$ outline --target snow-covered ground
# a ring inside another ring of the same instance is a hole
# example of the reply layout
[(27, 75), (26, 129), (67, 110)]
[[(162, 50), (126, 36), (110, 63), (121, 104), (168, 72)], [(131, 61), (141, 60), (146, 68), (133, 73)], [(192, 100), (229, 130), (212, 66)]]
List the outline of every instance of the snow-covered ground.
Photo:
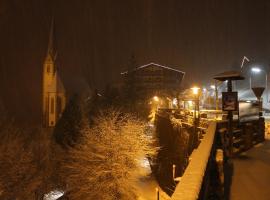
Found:
[(160, 200), (166, 200), (170, 199), (168, 195), (160, 189), (156, 180), (154, 176), (151, 172), (151, 169), (149, 163), (147, 159), (142, 159), (141, 162), (141, 167), (142, 165), (141, 172), (141, 177), (137, 180), (136, 185), (136, 186), (138, 193), (139, 199), (137, 200), (156, 200), (157, 198), (157, 194), (156, 190), (158, 187), (159, 191)]
[(60, 191), (51, 191), (51, 192), (47, 194), (44, 196), (44, 200), (56, 200), (60, 198), (60, 197), (64, 195), (64, 192)]
[(234, 165), (231, 190), (231, 200), (270, 200), (270, 192), (269, 187), (270, 181), (270, 145), (269, 134), (267, 134), (267, 139), (264, 143), (257, 145), (249, 151), (243, 154), (239, 157), (234, 159), (233, 163)]
[(157, 194), (156, 190), (158, 187), (159, 191), (159, 199), (162, 200), (167, 200), (171, 199), (168, 195), (159, 188), (157, 183), (154, 177), (151, 175), (152, 176), (145, 177), (140, 179), (137, 184), (138, 190), (139, 199), (137, 200), (157, 200)]

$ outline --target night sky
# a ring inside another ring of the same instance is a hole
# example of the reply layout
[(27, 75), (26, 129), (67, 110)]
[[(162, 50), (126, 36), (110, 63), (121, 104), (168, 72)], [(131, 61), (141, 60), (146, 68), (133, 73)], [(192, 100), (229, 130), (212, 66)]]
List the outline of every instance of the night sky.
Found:
[(25, 117), (39, 119), (41, 107), (42, 66), (46, 53), (51, 19), (54, 15), (55, 27), (55, 46), (57, 50), (57, 65), (66, 88), (69, 93), (76, 91), (88, 84), (93, 88), (103, 89), (106, 84), (119, 81), (119, 73), (127, 68), (128, 61), (133, 54), (139, 65), (155, 62), (164, 65), (173, 67), (187, 72), (186, 83), (209, 81), (214, 74), (239, 66), (244, 55), (255, 60), (270, 62), (270, 1), (266, 0), (139, 0), (18, 0), (0, 0), (0, 80), (1, 96), (8, 110), (20, 118)]

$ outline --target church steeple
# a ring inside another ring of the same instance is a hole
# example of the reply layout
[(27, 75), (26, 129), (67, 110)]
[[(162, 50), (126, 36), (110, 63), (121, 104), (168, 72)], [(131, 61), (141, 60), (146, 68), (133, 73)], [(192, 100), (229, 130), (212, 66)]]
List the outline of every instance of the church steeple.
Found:
[(65, 90), (63, 85), (57, 72), (57, 69), (55, 63), (56, 57), (56, 53), (54, 43), (54, 20), (52, 17), (50, 28), (47, 53), (43, 67), (43, 126), (46, 127), (54, 127), (58, 119), (60, 118), (63, 111), (65, 107), (66, 98), (65, 97)]
[(50, 29), (50, 33), (49, 37), (48, 46), (47, 54), (49, 54), (53, 56), (54, 54), (54, 17), (52, 17), (51, 22)]
[(52, 17), (50, 26), (50, 30), (48, 43), (47, 54), (45, 63), (46, 62), (54, 62), (56, 58), (56, 53), (54, 43), (55, 42), (54, 39), (55, 39), (54, 36), (54, 17)]

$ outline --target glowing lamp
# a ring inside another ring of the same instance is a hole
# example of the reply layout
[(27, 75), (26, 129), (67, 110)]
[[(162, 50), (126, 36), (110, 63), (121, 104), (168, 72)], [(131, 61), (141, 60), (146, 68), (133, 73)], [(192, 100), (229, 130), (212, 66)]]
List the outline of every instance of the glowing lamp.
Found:
[(153, 99), (154, 101), (158, 102), (159, 101), (159, 97), (158, 96), (154, 96)]
[(261, 69), (257, 67), (253, 67), (252, 69), (251, 67), (251, 71), (255, 73), (260, 73), (261, 71)]
[(194, 88), (191, 88), (194, 95), (198, 95), (199, 93), (200, 88), (196, 87), (192, 87)]
[(212, 88), (210, 89), (215, 89), (217, 87), (214, 85), (209, 86)]

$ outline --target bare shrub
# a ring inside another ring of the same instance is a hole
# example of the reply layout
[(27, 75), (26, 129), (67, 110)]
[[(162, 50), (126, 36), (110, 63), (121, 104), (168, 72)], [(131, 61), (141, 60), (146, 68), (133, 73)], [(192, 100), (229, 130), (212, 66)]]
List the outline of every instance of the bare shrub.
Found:
[(8, 200), (13, 199), (22, 200), (26, 199), (28, 200), (40, 198), (44, 195), (43, 194), (50, 190), (50, 178), (52, 171), (52, 165), (50, 151), (50, 139), (48, 134), (39, 129), (34, 129), (30, 131), (23, 131), (18, 128), (12, 123), (6, 123), (1, 125), (0, 136), (1, 134), (0, 146), (0, 199)]
[(93, 126), (84, 125), (82, 132), (83, 138), (82, 143), (69, 150), (66, 162), (63, 162), (62, 176), (66, 180), (68, 197), (73, 200), (90, 200), (94, 199), (111, 200), (129, 200), (136, 199), (136, 190), (133, 184), (140, 175), (140, 160), (155, 153), (154, 148), (151, 148), (152, 139), (145, 134), (145, 124), (131, 116), (112, 110), (100, 114), (95, 120)]
[(1, 199), (32, 199), (33, 195), (37, 185), (39, 185), (41, 181), (39, 176), (34, 176), (38, 174), (38, 170), (35, 166), (33, 159), (34, 158), (33, 153), (30, 148), (25, 145), (22, 139), (19, 135), (7, 135), (1, 140), (0, 149), (0, 182), (1, 190), (0, 195)]

